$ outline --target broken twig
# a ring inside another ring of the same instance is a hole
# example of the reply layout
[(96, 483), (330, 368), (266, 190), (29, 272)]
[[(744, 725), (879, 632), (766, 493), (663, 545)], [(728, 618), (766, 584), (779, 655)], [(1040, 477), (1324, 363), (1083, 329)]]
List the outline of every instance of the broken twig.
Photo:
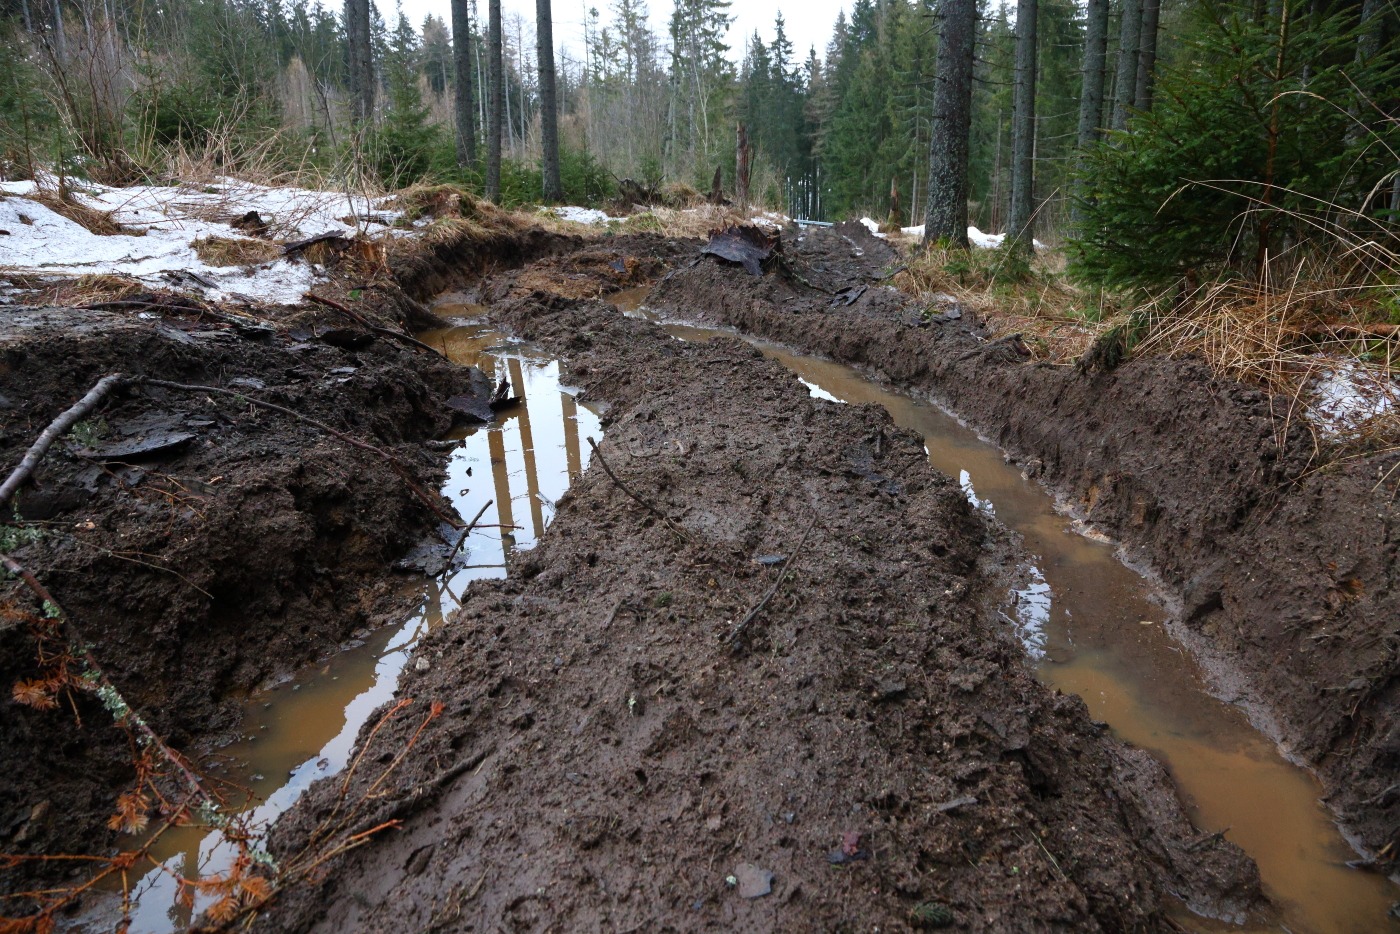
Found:
[(760, 601), (751, 609), (734, 629), (726, 641), (733, 652), (738, 652), (748, 627), (763, 610), (780, 588), (786, 579), (817, 521), (814, 517), (790, 555), (784, 563), (782, 569), (774, 583)]
[(374, 324), (363, 316), (339, 302), (323, 297), (308, 291), (302, 296), (307, 300), (339, 312), (372, 332), (383, 335), (412, 347), (426, 351), (439, 356), (446, 356), (441, 351), (402, 332)]
[(52, 444), (75, 424), (95, 408), (110, 392), (128, 382), (128, 378), (120, 374), (112, 374), (101, 379), (76, 403), (52, 421), (29, 449), (20, 463), (0, 487), (0, 510), (6, 505), (20, 486), (32, 473)]
[(494, 500), (487, 500), (476, 515), (464, 528), (458, 542), (449, 556), (448, 561), (451, 562), (461, 550), (470, 534), (475, 527), (477, 523), (489, 507), (493, 504)]
[(607, 475), (619, 489), (660, 519), (683, 540), (689, 542), (689, 536), (667, 515), (654, 505), (640, 497), (624, 484), (613, 472), (605, 460), (595, 440), (590, 436), (587, 440), (599, 464)]
[(128, 704), (92, 654), (90, 644), (68, 614), (29, 570), (8, 555), (0, 555), (0, 565), (20, 579), (42, 602), (47, 613), (59, 620), (72, 654), (85, 665), (82, 679), (89, 691), (99, 699), (117, 721), (129, 724), (135, 731), (141, 745), (154, 751), (172, 765), (196, 798), (217, 805), (217, 800), (205, 787), (186, 761), (159, 737), (145, 719)]

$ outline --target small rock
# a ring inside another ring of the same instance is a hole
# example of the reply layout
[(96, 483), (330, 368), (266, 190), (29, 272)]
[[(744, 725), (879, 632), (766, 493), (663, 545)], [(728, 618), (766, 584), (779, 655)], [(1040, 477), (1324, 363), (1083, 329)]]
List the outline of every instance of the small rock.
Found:
[(755, 560), (758, 564), (765, 566), (776, 566), (786, 560), (786, 556), (775, 554), (758, 556)]
[(736, 881), (732, 884), (736, 885), (740, 896), (746, 899), (754, 899), (765, 896), (771, 893), (774, 876), (772, 872), (750, 863), (741, 863), (736, 868), (732, 877)]
[(426, 672), (430, 670), (431, 666), (431, 662), (425, 657), (419, 657), (415, 662), (415, 670), (419, 672)]
[(228, 387), (234, 389), (257, 390), (261, 390), (266, 388), (266, 384), (263, 380), (253, 377), (239, 377), (228, 381)]

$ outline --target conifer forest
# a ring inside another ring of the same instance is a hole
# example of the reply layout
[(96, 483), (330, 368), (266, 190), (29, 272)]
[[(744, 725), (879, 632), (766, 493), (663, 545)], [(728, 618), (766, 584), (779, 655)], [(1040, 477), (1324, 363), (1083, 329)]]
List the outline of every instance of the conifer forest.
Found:
[(1388, 0), (398, 0), (0, 0), (0, 932), (916, 931), (1400, 933), (1400, 5)]

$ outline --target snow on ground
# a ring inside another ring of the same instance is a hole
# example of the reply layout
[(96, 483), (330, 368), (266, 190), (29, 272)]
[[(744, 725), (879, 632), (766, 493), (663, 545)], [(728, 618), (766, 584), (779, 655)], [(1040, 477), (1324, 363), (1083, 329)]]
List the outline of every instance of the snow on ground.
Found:
[(563, 220), (589, 225), (602, 225), (612, 222), (621, 222), (627, 218), (621, 217), (611, 217), (605, 211), (575, 206), (566, 206), (551, 208), (541, 208), (541, 213), (548, 214)]
[(214, 285), (203, 294), (215, 300), (241, 295), (268, 303), (295, 303), (316, 281), (316, 271), (306, 263), (281, 259), (250, 267), (206, 265), (195, 253), (191, 242), (202, 237), (244, 237), (227, 222), (257, 210), (279, 240), (295, 240), (329, 232), (353, 235), (358, 227), (342, 219), (372, 215), (375, 222), (390, 224), (398, 215), (364, 198), (343, 193), (292, 188), (273, 188), (224, 178), (214, 185), (109, 187), (87, 183), (74, 187), (74, 198), (88, 207), (111, 212), (112, 220), (133, 232), (106, 236), (97, 235), (32, 199), (37, 187), (33, 181), (0, 183), (0, 241), (0, 270), (58, 275), (115, 274), (129, 276), (151, 286), (170, 286), (163, 273), (191, 272)]
[(1393, 412), (1400, 401), (1400, 388), (1393, 379), (1356, 365), (1353, 361), (1328, 358), (1319, 373), (1309, 381), (1310, 401), (1309, 416), (1325, 433), (1333, 435), (1354, 431), (1370, 420)]
[(764, 211), (751, 218), (750, 222), (754, 225), (776, 229), (780, 229), (785, 227), (792, 222), (791, 218), (780, 213), (769, 211)]
[[(969, 226), (968, 231), (969, 242), (972, 246), (985, 249), (995, 249), (1000, 247), (1005, 239), (1005, 234), (988, 234), (984, 233), (974, 226)], [(874, 235), (881, 238), (887, 238), (886, 234), (880, 232), (880, 225), (874, 220), (868, 217), (864, 217), (859, 221)], [(922, 238), (925, 233), (925, 225), (914, 226), (901, 228), (901, 233), (907, 237), (916, 238)], [(1046, 245), (1037, 240), (1033, 240), (1034, 247), (1038, 250), (1044, 250)]]

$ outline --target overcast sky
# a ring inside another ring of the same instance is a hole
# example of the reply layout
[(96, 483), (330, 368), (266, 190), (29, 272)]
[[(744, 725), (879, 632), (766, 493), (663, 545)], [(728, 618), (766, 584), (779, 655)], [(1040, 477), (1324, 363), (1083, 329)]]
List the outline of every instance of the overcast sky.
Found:
[[(747, 39), (757, 29), (766, 41), (772, 38), (775, 15), (782, 10), (797, 62), (805, 61), (809, 48), (814, 46), (823, 58), (838, 12), (849, 8), (852, 0), (736, 0), (729, 13), (735, 17), (729, 36), (732, 57), (738, 62)], [(605, 25), (610, 23), (609, 0), (553, 0), (554, 34), (556, 45), (568, 47), (573, 58), (582, 58), (583, 26), (586, 9), (596, 6)], [(403, 0), (404, 12), (417, 27), (429, 13), (439, 16), (450, 24), (449, 0)], [(671, 0), (648, 0), (653, 30), (664, 39), (672, 5)], [(504, 19), (508, 24), (516, 13), (533, 23), (535, 13), (535, 0), (502, 0)], [(377, 0), (377, 5), (390, 26), (394, 15), (392, 0)], [(482, 16), (486, 15), (486, 0), (477, 0)]]

